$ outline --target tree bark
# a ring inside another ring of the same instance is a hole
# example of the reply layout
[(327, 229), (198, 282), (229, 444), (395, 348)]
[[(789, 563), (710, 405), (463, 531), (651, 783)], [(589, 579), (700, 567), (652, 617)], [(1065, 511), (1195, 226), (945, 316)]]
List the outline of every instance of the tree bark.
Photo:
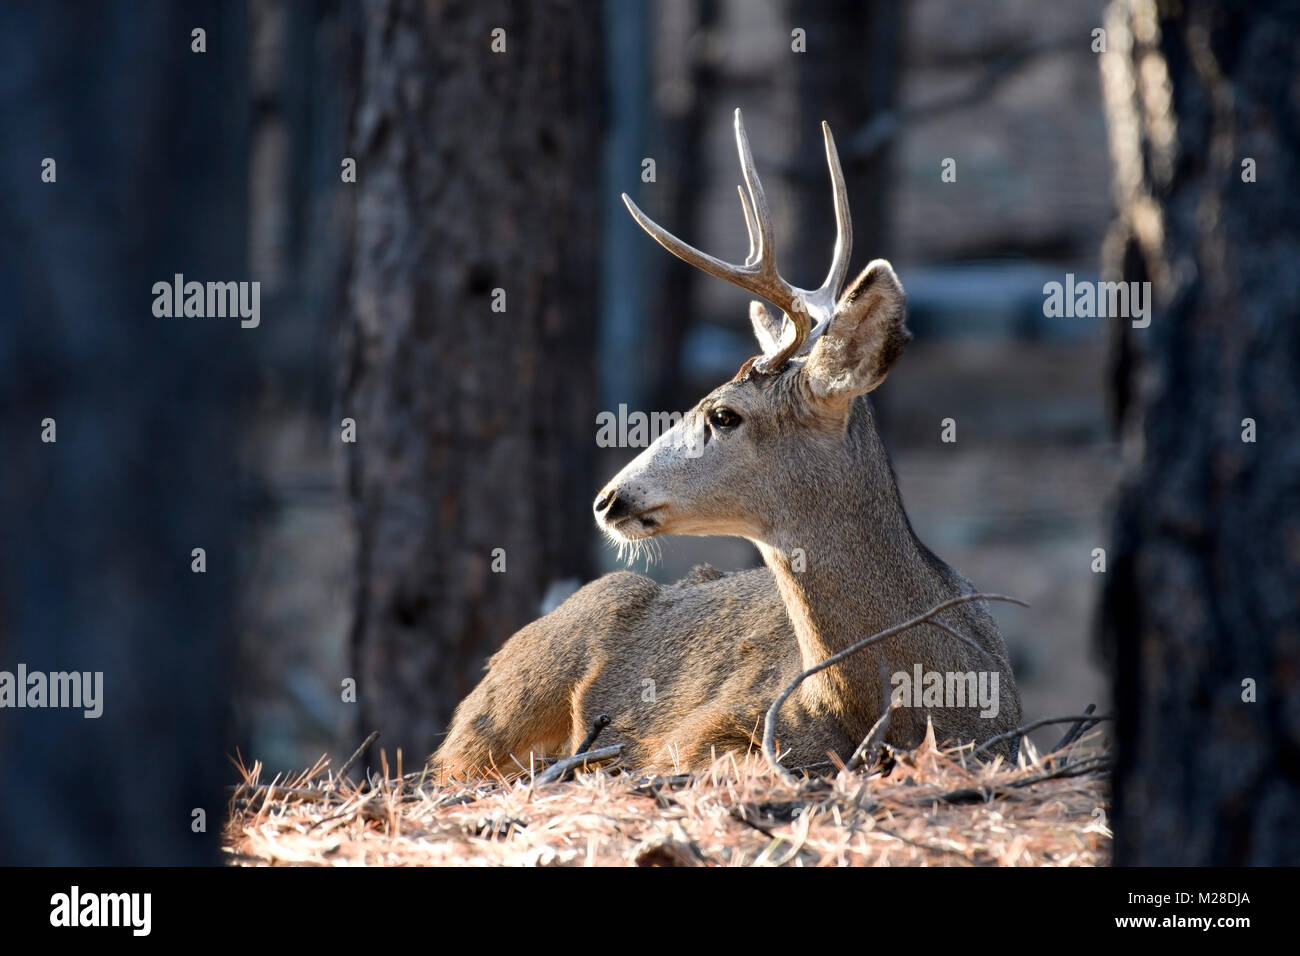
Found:
[[(1157, 4), (1155, 23), (1134, 13), (1146, 4), (1117, 2), (1106, 17), (1108, 51), (1100, 56), (1116, 171), (1118, 218), (1106, 252), (1113, 276), (1151, 282), (1157, 306), (1147, 329), (1117, 321), (1112, 391), (1128, 464), (1116, 515), (1100, 620), (1101, 637), (1114, 663), (1118, 753), (1114, 790), (1115, 863), (1125, 865), (1300, 864), (1300, 709), (1300, 338), (1300, 242), (1295, 225), (1300, 218), (1300, 103), (1293, 92), (1300, 69), (1300, 4), (1278, 0), (1235, 6), (1187, 0)], [(1257, 164), (1257, 182), (1243, 182), (1243, 159)], [(1247, 418), (1255, 421), (1256, 441), (1242, 441)], [(1244, 682), (1255, 684), (1253, 703)]]
[[(0, 711), (0, 863), (79, 865), (215, 864), (231, 773), (227, 717), (232, 684), (233, 616), (241, 486), (236, 458), (248, 363), (273, 315), (263, 305), (260, 328), (243, 329), (236, 317), (155, 316), (153, 286), (181, 272), (189, 282), (254, 281), (247, 268), (247, 25), (242, 6), (206, 0), (192, 4), (90, 5), (71, 17), (58, 5), (6, 6), (0, 14), (0, 59), (4, 72), (0, 120), (9, 148), (0, 163), (0, 406), (0, 670), (102, 672), (101, 716), (86, 718), (81, 707)], [(192, 52), (191, 29), (206, 29), (206, 52)], [(205, 549), (206, 572), (193, 572), (194, 548)], [(55, 160), (55, 182), (41, 181), (45, 157)], [(42, 441), (45, 418), (54, 419), (54, 442)]]
[(831, 260), (836, 232), (831, 188), (820, 123), (826, 121), (834, 133), (852, 206), (854, 249), (847, 285), (872, 258), (887, 257), (889, 187), (893, 150), (889, 144), (878, 148), (867, 158), (852, 157), (845, 149), (854, 134), (880, 113), (896, 109), (902, 29), (900, 5), (894, 0), (792, 0), (791, 23), (806, 30), (807, 52), (795, 56), (799, 143), (794, 150), (792, 179), (795, 192), (796, 227), (789, 251), (791, 281), (804, 288), (816, 288), (824, 279)]
[[(845, 288), (873, 258), (890, 258), (889, 217), (894, 148), (891, 140), (864, 157), (854, 156), (849, 148), (854, 134), (877, 116), (897, 109), (903, 13), (897, 0), (791, 0), (791, 23), (806, 30), (807, 53), (795, 55), (798, 141), (792, 156), (795, 227), (788, 253), (788, 277), (800, 287), (815, 288), (823, 282), (831, 262), (836, 231), (833, 200), (821, 124), (827, 121), (835, 137), (851, 205), (853, 246)], [(888, 389), (872, 394), (877, 424), (886, 440), (891, 436)]]
[[(372, 0), (363, 6), (361, 79), (354, 122), (356, 229), (343, 348), (341, 414), (356, 419), (357, 443), (345, 446), (360, 546), (352, 643), (363, 732), (381, 730), (383, 747), (404, 747), (408, 766), (434, 749), (454, 707), (478, 679), (486, 656), (534, 616), (549, 581), (587, 575), (593, 485), (595, 355), (601, 58), (599, 7), (574, 1), (521, 5), (498, 1), (436, 4)], [(491, 50), (495, 28), (504, 29), (505, 53)], [(496, 290), (504, 290), (506, 311), (493, 311)], [(505, 574), (493, 571), (494, 554), (505, 557)]]

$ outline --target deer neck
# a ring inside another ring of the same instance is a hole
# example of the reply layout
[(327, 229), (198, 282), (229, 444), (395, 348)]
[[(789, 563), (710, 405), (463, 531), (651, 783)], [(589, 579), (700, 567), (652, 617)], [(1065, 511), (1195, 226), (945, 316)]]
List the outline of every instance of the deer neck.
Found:
[[(791, 513), (775, 521), (764, 541), (756, 542), (775, 578), (798, 642), (804, 670), (857, 642), (919, 613), (930, 596), (951, 590), (943, 573), (914, 534), (907, 519), (889, 462), (865, 400), (856, 401), (844, 437), (844, 452), (822, 474), (826, 479), (792, 499)], [(880, 655), (863, 652), (804, 681), (799, 691), (805, 703), (817, 711), (878, 710), (879, 688), (888, 675), (880, 673)], [(878, 713), (845, 715), (874, 720)]]

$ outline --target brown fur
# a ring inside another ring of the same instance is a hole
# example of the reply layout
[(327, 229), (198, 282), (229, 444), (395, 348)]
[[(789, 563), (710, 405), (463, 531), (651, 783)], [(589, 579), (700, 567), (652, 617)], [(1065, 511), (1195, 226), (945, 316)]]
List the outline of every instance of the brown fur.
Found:
[[(706, 397), (675, 427), (618, 474), (598, 501), (598, 519), (612, 536), (626, 541), (673, 533), (741, 535), (757, 544), (767, 567), (734, 574), (701, 569), (668, 587), (627, 571), (607, 575), (581, 589), (552, 613), (522, 629), (492, 658), (482, 681), (458, 707), (446, 740), (430, 762), (445, 775), (479, 775), (489, 771), (518, 772), (534, 754), (569, 754), (601, 712), (613, 718), (598, 745), (623, 744), (622, 763), (630, 768), (701, 769), (717, 754), (755, 747), (768, 705), (801, 671), (859, 640), (973, 588), (925, 547), (911, 531), (866, 393), (879, 385), (910, 336), (904, 325), (905, 297), (890, 266), (878, 259), (866, 268), (837, 307), (834, 320), (809, 353), (770, 374), (741, 374)], [(789, 767), (848, 757), (890, 701), (889, 675), (899, 671), (998, 672), (1000, 712), (984, 719), (974, 707), (901, 708), (894, 713), (886, 740), (900, 747), (918, 743), (930, 717), (939, 740), (982, 740), (1015, 727), (1021, 718), (1018, 694), (997, 625), (982, 603), (968, 603), (946, 611), (936, 619), (977, 642), (994, 662), (940, 629), (923, 626), (878, 643), (804, 682), (780, 713), (777, 737)], [(721, 431), (706, 425), (708, 412), (722, 405), (743, 417), (740, 427)], [(681, 440), (691, 428), (708, 437), (699, 456), (684, 456)]]

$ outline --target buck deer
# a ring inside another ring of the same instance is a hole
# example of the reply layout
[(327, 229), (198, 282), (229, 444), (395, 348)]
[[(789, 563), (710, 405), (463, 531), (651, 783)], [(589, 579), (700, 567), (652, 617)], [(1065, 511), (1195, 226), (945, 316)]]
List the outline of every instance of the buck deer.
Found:
[[(609, 482), (595, 500), (596, 522), (614, 542), (634, 548), (657, 534), (739, 535), (758, 545), (766, 567), (727, 574), (703, 565), (672, 586), (627, 571), (609, 574), (580, 589), (553, 612), (521, 629), (490, 660), (486, 675), (456, 710), (447, 738), (429, 762), (444, 775), (517, 774), (534, 756), (572, 753), (600, 713), (612, 718), (601, 744), (622, 743), (621, 763), (630, 768), (673, 766), (698, 770), (726, 751), (745, 752), (759, 741), (768, 704), (801, 672), (857, 641), (972, 590), (970, 584), (919, 541), (909, 522), (866, 395), (881, 384), (907, 341), (904, 292), (889, 262), (876, 259), (839, 295), (850, 261), (851, 227), (845, 183), (829, 127), (822, 123), (838, 226), (832, 264), (823, 284), (812, 292), (793, 287), (777, 273), (769, 209), (737, 109), (735, 132), (745, 186), (740, 192), (751, 250), (743, 266), (725, 263), (686, 244), (649, 219), (625, 194), (623, 200), (641, 228), (677, 258), (775, 304), (783, 318), (755, 300), (749, 314), (763, 352), (705, 398)], [(898, 708), (883, 739), (899, 747), (917, 743), (931, 718), (938, 739), (982, 741), (1018, 726), (1020, 702), (998, 627), (981, 600), (944, 610), (932, 624), (880, 641), (804, 681), (778, 714), (777, 737), (786, 767), (814, 765), (833, 752), (846, 761), (891, 701), (891, 675), (916, 671), (999, 676), (996, 716), (980, 716), (979, 705)], [(1007, 741), (990, 749), (1007, 755), (1014, 745)]]

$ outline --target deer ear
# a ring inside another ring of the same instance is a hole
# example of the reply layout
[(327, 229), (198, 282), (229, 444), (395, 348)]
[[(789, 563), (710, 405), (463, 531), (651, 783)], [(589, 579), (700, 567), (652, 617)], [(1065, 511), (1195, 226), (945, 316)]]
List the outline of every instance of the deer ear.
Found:
[(887, 261), (878, 259), (868, 264), (842, 297), (826, 330), (812, 348), (804, 368), (812, 393), (819, 398), (851, 397), (871, 391), (880, 385), (903, 348), (912, 337), (905, 325), (906, 296), (894, 271)]
[(781, 339), (783, 317), (774, 313), (762, 302), (753, 299), (750, 303), (749, 314), (754, 333), (760, 345), (764, 355), (772, 355), (778, 350)]

